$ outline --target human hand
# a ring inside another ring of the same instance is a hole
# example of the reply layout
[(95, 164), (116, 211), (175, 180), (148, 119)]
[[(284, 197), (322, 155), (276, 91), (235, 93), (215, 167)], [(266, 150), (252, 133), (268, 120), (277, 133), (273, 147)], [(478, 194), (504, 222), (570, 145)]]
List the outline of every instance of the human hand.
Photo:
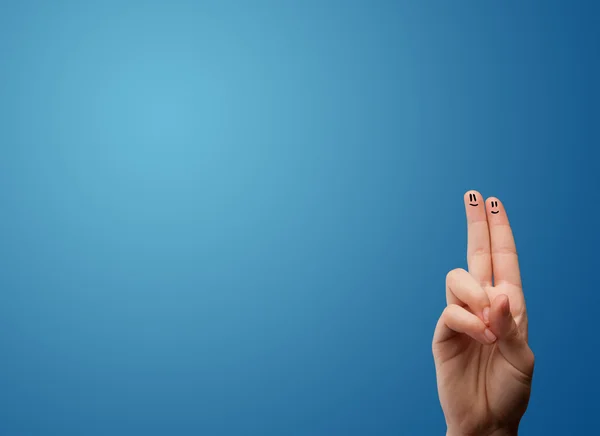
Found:
[(446, 279), (446, 293), (447, 305), (437, 323), (432, 346), (436, 370), (438, 391), (447, 426), (447, 436), (517, 436), (518, 427), (529, 401), (534, 364), (534, 355), (528, 345), (528, 322), (515, 244), (505, 209), (497, 198), (488, 198), (484, 205), (478, 191), (469, 191), (464, 196), (468, 228), (467, 264), (469, 272), (462, 269), (451, 270)]

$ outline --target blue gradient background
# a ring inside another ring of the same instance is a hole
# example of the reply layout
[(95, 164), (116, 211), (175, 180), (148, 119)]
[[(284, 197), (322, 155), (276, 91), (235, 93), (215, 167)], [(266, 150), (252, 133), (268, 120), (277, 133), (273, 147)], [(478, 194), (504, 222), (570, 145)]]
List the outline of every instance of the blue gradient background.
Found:
[(0, 435), (345, 435), (442, 435), (446, 429), (437, 397), (430, 343), (435, 322), (444, 305), (444, 277), (449, 268), (465, 266), (466, 232), (461, 195), (470, 188), (505, 200), (519, 247), (537, 364), (532, 401), (522, 424), (522, 435), (591, 435), (598, 429), (598, 242), (599, 9), (592, 2), (520, 1), (129, 1), (1, 2), (0, 24)]

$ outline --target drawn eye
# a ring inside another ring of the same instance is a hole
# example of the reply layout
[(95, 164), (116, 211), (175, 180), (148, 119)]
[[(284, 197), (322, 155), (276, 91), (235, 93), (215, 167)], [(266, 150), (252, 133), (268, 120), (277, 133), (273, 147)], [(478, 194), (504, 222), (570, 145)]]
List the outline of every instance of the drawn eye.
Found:
[[(470, 193), (469, 196), (470, 203), (468, 203), (472, 206), (477, 206), (478, 204), (476, 203), (477, 201), (476, 195), (474, 193)], [(473, 204), (474, 203), (476, 204)]]

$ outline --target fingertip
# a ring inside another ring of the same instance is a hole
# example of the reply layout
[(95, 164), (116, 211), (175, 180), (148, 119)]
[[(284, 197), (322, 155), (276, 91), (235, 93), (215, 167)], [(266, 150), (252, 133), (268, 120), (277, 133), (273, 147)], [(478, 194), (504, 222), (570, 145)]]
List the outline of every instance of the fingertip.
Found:
[(468, 222), (472, 223), (473, 222), (486, 221), (485, 204), (484, 198), (478, 191), (474, 190), (470, 190), (465, 193), (464, 198), (464, 202), (466, 210)]
[(488, 213), (491, 223), (502, 224), (508, 222), (507, 215), (504, 207), (501, 201), (496, 197), (490, 197), (486, 199), (485, 204), (486, 212)]
[(497, 336), (489, 329), (485, 329), (484, 334), (485, 337), (489, 343), (490, 344), (494, 343), (497, 340)]
[(476, 190), (468, 190), (464, 195), (464, 200), (466, 204), (474, 205), (477, 206), (483, 204), (484, 200), (482, 195)]
[(510, 314), (510, 301), (507, 295), (505, 294), (499, 294), (494, 300), (492, 304), (492, 306), (496, 308), (500, 314), (505, 315), (503, 316)]

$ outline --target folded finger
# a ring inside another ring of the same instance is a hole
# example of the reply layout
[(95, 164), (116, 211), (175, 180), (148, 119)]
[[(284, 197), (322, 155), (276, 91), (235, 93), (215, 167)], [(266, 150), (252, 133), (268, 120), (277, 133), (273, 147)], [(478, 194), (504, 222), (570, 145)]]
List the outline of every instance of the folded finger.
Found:
[(496, 340), (496, 336), (489, 330), (482, 320), (462, 307), (454, 304), (450, 304), (444, 310), (438, 322), (434, 336), (434, 344), (443, 342), (459, 334), (465, 334), (480, 343), (486, 345), (492, 344)]
[(456, 304), (460, 306), (467, 306), (486, 323), (489, 321), (489, 313), (490, 301), (488, 295), (475, 278), (470, 273), (463, 269), (457, 268), (448, 273), (446, 279), (447, 304)]

